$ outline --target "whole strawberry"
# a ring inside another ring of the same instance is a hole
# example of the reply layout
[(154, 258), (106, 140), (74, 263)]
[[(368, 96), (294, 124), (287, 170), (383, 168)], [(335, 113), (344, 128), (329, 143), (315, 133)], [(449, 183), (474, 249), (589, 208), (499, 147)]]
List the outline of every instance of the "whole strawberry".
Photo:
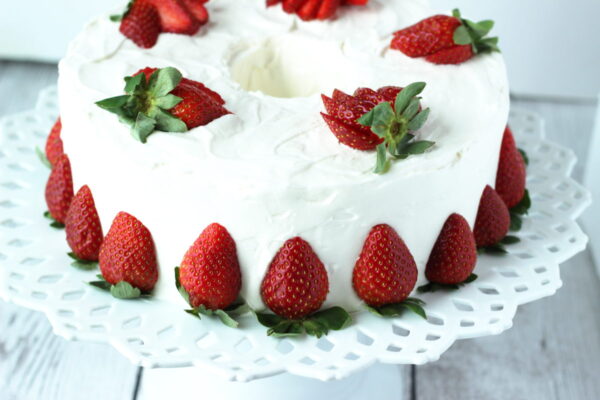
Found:
[(60, 157), (64, 154), (63, 147), (63, 143), (61, 137), (62, 125), (60, 116), (56, 121), (51, 130), (47, 138), (45, 146), (45, 154), (47, 159), (51, 166), (54, 166), (58, 161)]
[(189, 295), (189, 302), (192, 307), (198, 307), (202, 305), (210, 310), (226, 309), (238, 298), (241, 287), (241, 273), (234, 240), (226, 229), (217, 223), (213, 223), (206, 228), (186, 253), (179, 270), (179, 277), (181, 285)]
[(155, 247), (150, 231), (136, 218), (125, 212), (119, 212), (115, 218), (101, 246), (99, 256), (99, 265), (102, 276), (110, 285), (117, 286), (122, 282), (126, 282), (133, 287), (147, 293), (153, 289), (158, 279), (158, 270)]
[(261, 285), (261, 293), (264, 303), (276, 314), (287, 319), (301, 319), (320, 309), (327, 296), (329, 289), (328, 275), (323, 264), (308, 242), (299, 237), (295, 237), (286, 241), (277, 253), (271, 262)]
[(459, 64), (468, 60), (477, 54), (499, 51), (497, 45), (499, 39), (485, 37), (493, 27), (494, 23), (488, 20), (475, 23), (462, 18), (458, 10), (454, 10), (452, 16), (442, 15), (436, 15), (425, 19), (411, 26), (395, 32), (390, 46), (410, 57), (426, 57), (427, 61), (438, 64)]
[(45, 188), (45, 197), (50, 215), (57, 223), (64, 224), (70, 204), (73, 198), (73, 185), (70, 161), (67, 155), (63, 154), (57, 160), (51, 172)]
[(331, 330), (340, 330), (352, 323), (350, 315), (340, 307), (334, 307), (324, 310), (320, 310), (327, 296), (329, 289), (329, 284), (327, 272), (323, 264), (308, 242), (299, 237), (295, 237), (286, 241), (276, 254), (270, 264), (261, 285), (261, 295), (264, 302), (275, 314), (256, 312), (256, 316), (261, 324), (269, 328), (266, 334), (277, 336), (293, 336), (305, 333), (319, 337), (326, 334)]
[(84, 185), (77, 193), (72, 201), (66, 216), (65, 225), (66, 239), (75, 256), (80, 260), (87, 261), (98, 261), (99, 253), (103, 238), (103, 233), (100, 220), (96, 209), (94, 200), (91, 191), (87, 185)]
[(426, 278), (431, 282), (448, 285), (455, 285), (465, 282), (471, 275), (476, 265), (477, 259), (477, 253), (475, 241), (473, 234), (466, 220), (461, 215), (454, 213), (447, 218), (429, 256), (425, 272)]
[(508, 233), (510, 225), (510, 216), (509, 211), (505, 204), (496, 191), (488, 185), (485, 188), (481, 197), (475, 224), (473, 231), (477, 247), (483, 247), (495, 245), (501, 241)]
[(525, 194), (526, 176), (526, 168), (524, 160), (516, 145), (512, 132), (508, 126), (505, 129), (502, 141), (495, 187), (497, 193), (503, 200), (509, 209), (513, 207), (519, 203)]
[(184, 78), (177, 69), (169, 67), (164, 69), (146, 68), (142, 69), (132, 76), (126, 78), (125, 95), (115, 97), (96, 102), (98, 106), (119, 116), (120, 120), (132, 126), (131, 132), (134, 137), (144, 144), (149, 136), (156, 130), (168, 132), (184, 132), (190, 129), (207, 124), (220, 117), (230, 113), (224, 106), (224, 102), (219, 94), (209, 89), (201, 83)]
[(322, 94), (322, 98), (327, 114), (320, 113), (332, 132), (341, 143), (355, 149), (364, 151), (377, 150), (376, 173), (385, 173), (390, 167), (390, 159), (403, 159), (414, 154), (421, 154), (434, 144), (434, 142), (413, 140), (415, 136), (413, 132), (421, 128), (426, 121), (429, 114), (429, 109), (421, 110), (419, 94), (424, 90), (426, 85), (422, 82), (417, 82), (409, 85), (405, 88), (390, 86), (383, 87), (376, 91), (369, 88), (357, 88), (352, 96), (336, 89), (331, 98)]
[(400, 303), (407, 299), (416, 284), (418, 272), (416, 264), (409, 250), (404, 242), (392, 227), (385, 224), (373, 226), (367, 237), (353, 271), (353, 287), (358, 296), (369, 306), (377, 307), (388, 304)]
[(161, 30), (160, 18), (156, 7), (145, 0), (135, 0), (131, 5), (130, 9), (123, 16), (119, 29), (122, 34), (133, 41), (137, 45), (142, 48), (152, 48), (156, 43)]

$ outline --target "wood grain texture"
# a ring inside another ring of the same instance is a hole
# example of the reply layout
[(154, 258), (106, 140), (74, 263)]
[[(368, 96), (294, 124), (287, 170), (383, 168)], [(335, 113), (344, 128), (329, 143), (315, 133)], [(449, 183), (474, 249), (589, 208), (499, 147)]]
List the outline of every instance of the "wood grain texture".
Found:
[[(511, 330), (499, 336), (457, 342), (438, 362), (418, 367), (399, 367), (405, 390), (404, 399), (443, 399), (447, 400), (490, 399), (595, 399), (600, 398), (600, 334), (600, 315), (597, 310), (600, 303), (600, 284), (593, 270), (593, 263), (587, 251), (567, 262), (562, 269), (564, 287), (553, 297), (520, 308)], [(133, 399), (138, 369), (107, 345), (87, 343), (67, 342), (53, 335), (44, 315), (0, 302), (0, 400), (18, 400)], [(514, 99), (514, 106), (538, 112), (545, 119), (549, 138), (573, 149), (580, 159), (574, 174), (576, 180), (581, 178), (594, 117), (595, 105)], [(0, 116), (30, 109), (34, 106), (39, 90), (56, 82), (56, 65), (10, 62), (0, 62)]]

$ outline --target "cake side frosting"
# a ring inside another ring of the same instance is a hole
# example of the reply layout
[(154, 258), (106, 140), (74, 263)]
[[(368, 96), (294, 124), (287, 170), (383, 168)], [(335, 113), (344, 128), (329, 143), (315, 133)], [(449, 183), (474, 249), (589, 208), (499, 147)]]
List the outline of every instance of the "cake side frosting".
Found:
[[(163, 34), (153, 49), (143, 51), (121, 36), (106, 16), (92, 22), (75, 41), (60, 66), (59, 90), (65, 149), (71, 159), (75, 189), (84, 184), (90, 185), (105, 230), (119, 211), (125, 210), (140, 219), (153, 233), (161, 271), (156, 297), (179, 302), (172, 271), (204, 227), (215, 221), (227, 227), (236, 241), (243, 279), (242, 294), (253, 308), (263, 306), (258, 288), (271, 258), (286, 239), (298, 235), (310, 242), (329, 272), (330, 291), (326, 304), (355, 309), (361, 304), (351, 288), (352, 269), (369, 229), (380, 222), (390, 224), (406, 242), (420, 269), (418, 285), (426, 281), (422, 271), (439, 230), (449, 214), (457, 211), (473, 225), (483, 186), (494, 183), (500, 143), (508, 112), (508, 85), (503, 60), (499, 54), (486, 55), (457, 66), (436, 66), (387, 49), (390, 33), (433, 13), (423, 2), (373, 1), (362, 11), (350, 9), (331, 22), (304, 22), (277, 9), (265, 9), (261, 1), (215, 0), (208, 5), (213, 23), (194, 37)], [(420, 136), (437, 143), (428, 153), (399, 162), (384, 176), (372, 174), (373, 154), (357, 151), (339, 144), (318, 114), (323, 108), (319, 95), (338, 88), (352, 92), (356, 87), (404, 86), (413, 81), (427, 81), (422, 103), (433, 111)], [(220, 93), (233, 113), (184, 134), (154, 133), (145, 145), (131, 139), (128, 128), (93, 103), (122, 91), (122, 78), (146, 66), (172, 66)], [(284, 90), (264, 83), (268, 72), (284, 74), (279, 79), (293, 83)], [(243, 89), (259, 87), (276, 96), (300, 94), (306, 97), (275, 97)]]

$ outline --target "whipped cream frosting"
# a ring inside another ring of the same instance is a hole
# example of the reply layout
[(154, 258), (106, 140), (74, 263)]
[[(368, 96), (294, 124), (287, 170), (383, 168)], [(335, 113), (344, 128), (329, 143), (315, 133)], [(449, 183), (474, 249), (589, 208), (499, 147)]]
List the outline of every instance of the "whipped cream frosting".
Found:
[[(299, 235), (310, 243), (329, 271), (330, 291), (325, 305), (340, 305), (351, 310), (361, 307), (350, 282), (353, 268), (369, 229), (380, 222), (390, 224), (406, 242), (419, 268), (418, 285), (425, 283), (424, 268), (430, 251), (447, 216), (454, 212), (460, 213), (473, 225), (481, 193), (486, 184), (494, 185), (501, 136), (508, 117), (509, 95), (504, 61), (500, 53), (480, 55), (461, 65), (438, 66), (389, 49), (391, 33), (435, 13), (424, 0), (371, 0), (366, 7), (343, 7), (335, 20), (306, 22), (275, 7), (266, 8), (263, 0), (211, 0), (207, 5), (212, 20), (194, 36), (161, 34), (156, 47), (144, 51), (122, 36), (107, 14), (91, 22), (71, 44), (65, 58), (60, 62), (59, 92), (65, 152), (71, 157), (75, 190), (86, 183), (91, 187), (105, 233), (118, 211), (126, 211), (140, 219), (153, 233), (161, 271), (155, 297), (184, 304), (175, 287), (173, 269), (203, 229), (214, 221), (225, 226), (236, 241), (243, 279), (242, 294), (252, 307), (263, 308), (259, 288), (269, 262), (286, 239)], [(428, 121), (419, 132), (419, 138), (437, 142), (429, 152), (393, 163), (391, 170), (383, 175), (374, 174), (375, 153), (354, 150), (338, 143), (318, 113), (324, 110), (320, 96), (338, 88), (351, 94), (358, 87), (404, 86), (415, 81), (426, 81), (422, 104), (432, 110)], [(185, 133), (153, 133), (145, 145), (131, 138), (128, 126), (121, 124), (115, 116), (94, 105), (96, 101), (123, 93), (123, 78), (145, 67), (176, 67), (188, 78), (198, 80), (222, 95), (231, 114)]]

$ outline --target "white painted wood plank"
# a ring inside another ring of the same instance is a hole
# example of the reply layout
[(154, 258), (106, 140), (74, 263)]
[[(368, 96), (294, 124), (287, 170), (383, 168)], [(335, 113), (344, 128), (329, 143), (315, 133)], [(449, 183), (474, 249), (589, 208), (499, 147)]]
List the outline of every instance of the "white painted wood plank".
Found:
[(108, 345), (76, 342), (68, 342), (53, 333), (50, 325), (42, 314), (5, 303), (0, 303), (0, 399), (30, 399), (57, 400), (85, 399), (95, 400), (105, 399), (132, 400), (137, 376), (137, 368)]
[[(600, 282), (595, 274), (593, 262), (589, 250), (562, 265), (561, 272), (564, 285), (555, 296), (526, 305), (519, 309), (512, 329), (499, 336), (482, 338), (457, 342), (438, 362), (416, 368), (416, 399), (436, 399), (442, 394), (444, 399), (495, 399), (499, 400), (532, 399), (600, 399), (600, 312)], [(587, 150), (594, 117), (594, 104), (562, 104), (546, 102), (514, 101), (515, 106), (538, 112), (546, 119), (546, 129), (548, 138), (573, 149), (579, 158), (579, 163), (573, 175), (580, 181), (587, 157)]]

